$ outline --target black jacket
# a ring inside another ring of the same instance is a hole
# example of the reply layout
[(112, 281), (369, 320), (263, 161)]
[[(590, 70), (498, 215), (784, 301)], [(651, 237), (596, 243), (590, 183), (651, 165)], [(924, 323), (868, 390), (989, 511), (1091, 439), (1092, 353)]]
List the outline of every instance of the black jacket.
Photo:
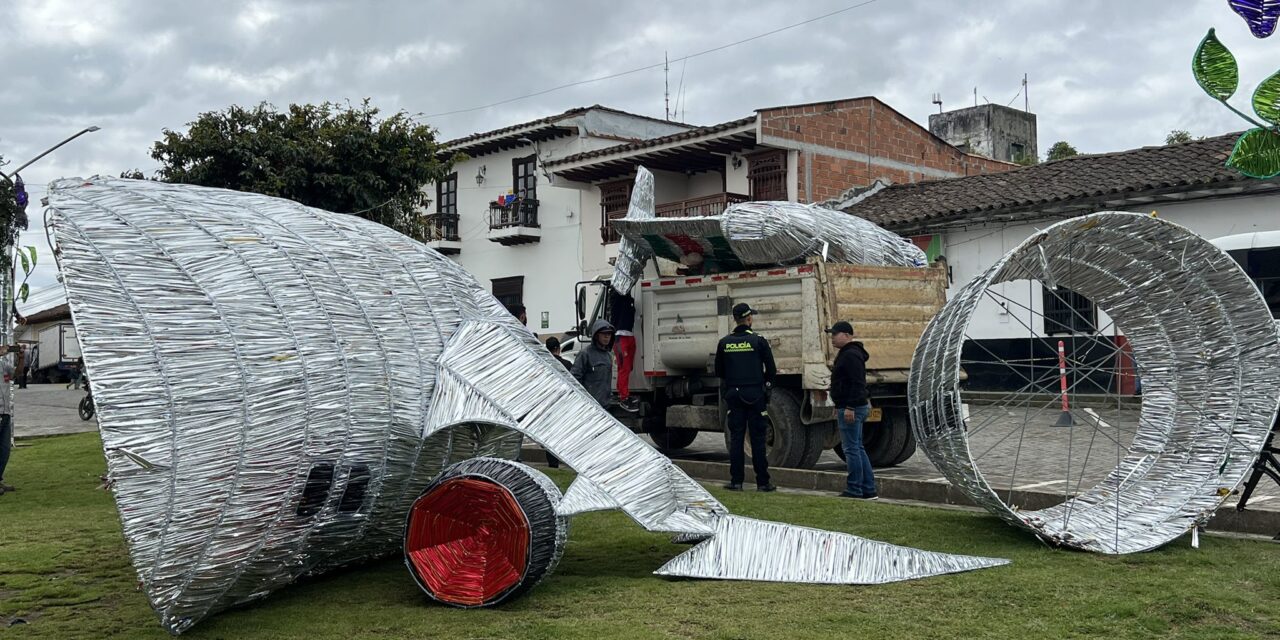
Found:
[(625, 294), (619, 294), (610, 287), (610, 308), (609, 321), (617, 331), (634, 331), (636, 310), (633, 296)]
[(722, 391), (732, 387), (761, 386), (771, 382), (777, 371), (770, 345), (767, 339), (753, 332), (745, 325), (738, 325), (732, 333), (722, 338), (718, 344), (715, 357), (715, 375), (720, 378)]
[(866, 363), (869, 359), (869, 355), (861, 342), (850, 342), (840, 349), (833, 364), (830, 386), (830, 397), (836, 408), (854, 408), (864, 406), (868, 401), (866, 378)]

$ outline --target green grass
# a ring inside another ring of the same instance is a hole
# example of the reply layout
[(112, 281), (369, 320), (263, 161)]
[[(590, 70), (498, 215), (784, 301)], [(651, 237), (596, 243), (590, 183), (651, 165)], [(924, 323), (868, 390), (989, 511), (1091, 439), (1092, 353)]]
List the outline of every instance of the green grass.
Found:
[[(685, 548), (646, 532), (619, 513), (591, 514), (574, 519), (567, 552), (557, 572), (524, 598), (495, 609), (463, 611), (432, 605), (418, 590), (397, 558), (337, 573), (287, 588), (252, 606), (215, 615), (183, 636), (191, 638), (288, 638), (356, 640), (366, 638), (754, 638), (1070, 638), (1244, 638), (1280, 636), (1280, 546), (1266, 542), (1209, 537), (1194, 551), (1184, 539), (1152, 553), (1113, 557), (1047, 549), (1031, 537), (983, 514), (781, 493), (717, 495), (736, 513), (851, 533), (931, 550), (1012, 558), (1012, 566), (875, 587), (780, 584), (661, 579), (649, 573)], [(0, 636), (16, 638), (167, 638), (136, 585), (110, 494), (96, 488), (105, 467), (97, 437), (86, 434), (33, 440), (15, 452), (7, 477), (20, 491), (0, 497)], [(3, 628), (12, 617), (26, 618), (28, 625)], [(572, 475), (561, 472), (553, 475), (563, 486)]]

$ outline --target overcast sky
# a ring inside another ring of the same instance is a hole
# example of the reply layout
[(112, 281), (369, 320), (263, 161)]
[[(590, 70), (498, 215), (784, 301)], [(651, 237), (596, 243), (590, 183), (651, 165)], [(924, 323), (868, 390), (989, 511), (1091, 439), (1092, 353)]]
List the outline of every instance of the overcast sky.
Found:
[[(156, 169), (147, 151), (165, 128), (181, 129), (200, 112), (266, 101), (277, 104), (370, 98), (380, 109), (420, 114), (446, 140), (596, 103), (657, 117), (664, 115), (662, 67), (464, 113), (431, 115), (472, 108), (588, 79), (677, 59), (859, 4), (859, 0), (783, 1), (521, 1), (487, 2), (268, 0), (163, 3), (140, 0), (5, 0), (5, 79), (0, 85), (0, 156), (20, 163), (87, 125), (102, 126), (23, 172), (35, 201), (52, 178)], [(1021, 106), (1020, 81), (1028, 73), (1030, 109), (1038, 115), (1041, 154), (1056, 140), (1067, 140), (1087, 154), (1160, 144), (1172, 128), (1211, 136), (1247, 126), (1200, 91), (1189, 72), (1190, 55), (1211, 26), (1241, 62), (1241, 109), (1257, 83), (1280, 67), (1280, 36), (1257, 41), (1223, 0), (880, 0), (804, 25), (671, 65), (671, 98), (687, 123), (710, 124), (742, 117), (761, 107), (873, 94), (924, 125), (932, 112), (931, 95), (940, 92), (946, 109), (972, 105), (975, 85), (979, 101)], [(32, 283), (38, 287), (53, 282), (47, 258)], [(45, 253), (43, 231), (22, 238)]]

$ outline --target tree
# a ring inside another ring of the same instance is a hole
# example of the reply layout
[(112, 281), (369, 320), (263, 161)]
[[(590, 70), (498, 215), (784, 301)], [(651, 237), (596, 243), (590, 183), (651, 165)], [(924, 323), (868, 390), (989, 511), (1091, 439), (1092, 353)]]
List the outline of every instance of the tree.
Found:
[(1079, 155), (1078, 150), (1066, 141), (1058, 141), (1051, 146), (1047, 153), (1046, 160), (1051, 161), (1059, 160), (1072, 157)]
[(28, 203), (25, 189), (20, 190), (21, 178), (17, 177), (13, 179), (6, 177), (3, 167), (8, 164), (0, 155), (0, 273), (8, 274), (12, 266), (11, 251), (17, 240), (20, 231), (28, 228), (28, 219), (25, 211)]
[[(458, 158), (443, 158), (434, 128), (418, 123), (403, 111), (384, 119), (366, 98), (358, 107), (333, 103), (290, 105), (286, 113), (265, 102), (249, 109), (234, 105), (224, 111), (201, 113), (185, 133), (163, 130), (164, 138), (154, 144), (150, 155), (163, 164), (156, 175), (160, 180), (262, 193), (337, 212), (352, 213), (385, 225), (414, 238), (424, 239), (427, 227), (418, 209), (431, 203), (422, 187), (445, 177)], [(127, 177), (142, 177), (135, 169)]]
[(1174, 129), (1168, 133), (1165, 139), (1165, 144), (1169, 145), (1188, 142), (1192, 141), (1192, 136), (1187, 130)]

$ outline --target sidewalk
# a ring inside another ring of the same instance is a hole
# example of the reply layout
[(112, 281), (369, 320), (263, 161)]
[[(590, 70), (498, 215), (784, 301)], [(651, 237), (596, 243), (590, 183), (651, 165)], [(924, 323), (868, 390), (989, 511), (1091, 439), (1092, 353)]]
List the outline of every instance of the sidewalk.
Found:
[(15, 439), (96, 431), (98, 427), (96, 420), (82, 421), (78, 415), (78, 404), (85, 395), (85, 390), (67, 389), (64, 384), (32, 384), (26, 389), (15, 389)]

